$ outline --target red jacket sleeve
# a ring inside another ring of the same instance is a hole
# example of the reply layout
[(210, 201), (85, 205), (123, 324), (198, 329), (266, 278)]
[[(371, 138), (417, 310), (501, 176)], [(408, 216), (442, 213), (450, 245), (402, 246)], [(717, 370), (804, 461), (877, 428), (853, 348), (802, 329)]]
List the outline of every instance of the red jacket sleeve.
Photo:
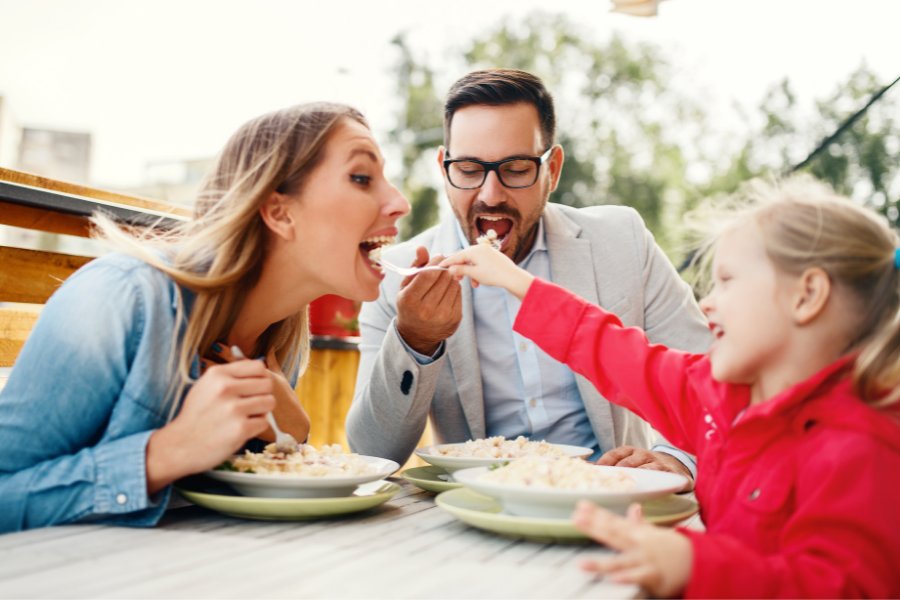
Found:
[(590, 380), (607, 400), (628, 408), (647, 421), (671, 443), (689, 452), (697, 453), (697, 437), (702, 419), (698, 414), (701, 409), (690, 392), (690, 372), (695, 365), (707, 359), (702, 355), (694, 355), (651, 344), (639, 328), (624, 328), (616, 316), (556, 285), (536, 278), (524, 298), (514, 325), (514, 330), (536, 342), (545, 352)]

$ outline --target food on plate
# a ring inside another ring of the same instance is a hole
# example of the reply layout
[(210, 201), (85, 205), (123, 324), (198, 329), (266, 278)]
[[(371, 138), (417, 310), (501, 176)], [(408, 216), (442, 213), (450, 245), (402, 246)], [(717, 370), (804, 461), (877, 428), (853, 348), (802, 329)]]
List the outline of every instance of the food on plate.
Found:
[(246, 451), (242, 454), (236, 455), (221, 465), (218, 469), (247, 473), (274, 475), (282, 474), (321, 477), (367, 475), (377, 473), (377, 467), (364, 459), (359, 454), (346, 453), (339, 444), (326, 445), (318, 449), (308, 444), (300, 444), (296, 451), (287, 453), (278, 451), (273, 442), (267, 445), (261, 453)]
[(508, 440), (503, 436), (494, 436), (487, 438), (468, 441), (464, 443), (441, 447), (436, 447), (436, 454), (449, 457), (482, 458), (501, 458), (516, 459), (527, 456), (560, 457), (565, 456), (564, 452), (559, 448), (545, 441), (531, 441), (521, 435), (514, 440)]
[(607, 469), (572, 457), (549, 458), (533, 456), (496, 466), (479, 477), (480, 481), (567, 490), (598, 491), (628, 491), (636, 488), (636, 482), (631, 476), (618, 470)]

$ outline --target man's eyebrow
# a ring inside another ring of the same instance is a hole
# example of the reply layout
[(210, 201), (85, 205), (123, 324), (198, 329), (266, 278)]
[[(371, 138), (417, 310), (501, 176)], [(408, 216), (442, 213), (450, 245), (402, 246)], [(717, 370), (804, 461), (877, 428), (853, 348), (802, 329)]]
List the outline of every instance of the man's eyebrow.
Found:
[(491, 163), (494, 162), (501, 162), (506, 160), (534, 158), (534, 156), (526, 153), (519, 153), (508, 155), (494, 161), (488, 161), (472, 155), (468, 155), (452, 156), (448, 155), (446, 159), (457, 160), (463, 160), (483, 162)]

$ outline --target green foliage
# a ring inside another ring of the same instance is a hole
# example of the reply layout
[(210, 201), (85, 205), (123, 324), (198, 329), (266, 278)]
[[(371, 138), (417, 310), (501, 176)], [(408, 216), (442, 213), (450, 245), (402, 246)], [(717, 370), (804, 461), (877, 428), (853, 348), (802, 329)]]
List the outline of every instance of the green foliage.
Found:
[[(676, 78), (660, 47), (631, 43), (617, 36), (601, 42), (562, 15), (535, 13), (518, 20), (502, 23), (462, 46), (459, 72), (499, 66), (529, 70), (542, 78), (556, 99), (558, 123), (557, 140), (565, 149), (565, 163), (560, 184), (550, 200), (577, 207), (599, 204), (623, 204), (637, 208), (660, 244), (678, 265), (683, 259), (683, 216), (703, 198), (734, 191), (747, 178), (785, 174), (871, 97), (882, 84), (862, 65), (830, 97), (816, 101), (813, 113), (801, 106), (787, 79), (772, 87), (751, 121), (758, 122), (742, 141), (732, 135), (726, 150), (722, 132), (711, 125), (699, 93), (679, 93)], [(900, 88), (889, 93), (806, 167), (808, 171), (884, 214), (896, 225), (900, 220), (900, 132), (897, 121)], [(391, 138), (403, 155), (403, 189), (414, 208), (402, 225), (402, 235), (407, 238), (437, 222), (439, 210), (439, 180), (429, 152), (441, 143), (442, 102), (435, 88), (435, 69), (417, 59), (401, 35), (394, 42), (401, 54), (397, 68), (398, 96), (403, 102)]]

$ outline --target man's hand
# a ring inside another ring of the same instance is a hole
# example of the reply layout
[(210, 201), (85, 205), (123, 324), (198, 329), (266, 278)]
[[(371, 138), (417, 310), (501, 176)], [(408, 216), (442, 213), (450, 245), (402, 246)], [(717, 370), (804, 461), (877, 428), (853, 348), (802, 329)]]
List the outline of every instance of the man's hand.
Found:
[(671, 455), (661, 452), (655, 452), (626, 445), (611, 450), (602, 455), (595, 463), (601, 465), (642, 468), (670, 472), (683, 475), (687, 478), (688, 482), (681, 491), (685, 492), (693, 490), (694, 482), (690, 470), (676, 458)]
[[(403, 279), (397, 298), (397, 323), (398, 333), (411, 348), (424, 355), (431, 355), (436, 351), (440, 343), (455, 332), (462, 318), (460, 286), (447, 271), (426, 271)], [(443, 261), (443, 256), (437, 255), (430, 259), (427, 250), (419, 246), (413, 266), (435, 265)]]

